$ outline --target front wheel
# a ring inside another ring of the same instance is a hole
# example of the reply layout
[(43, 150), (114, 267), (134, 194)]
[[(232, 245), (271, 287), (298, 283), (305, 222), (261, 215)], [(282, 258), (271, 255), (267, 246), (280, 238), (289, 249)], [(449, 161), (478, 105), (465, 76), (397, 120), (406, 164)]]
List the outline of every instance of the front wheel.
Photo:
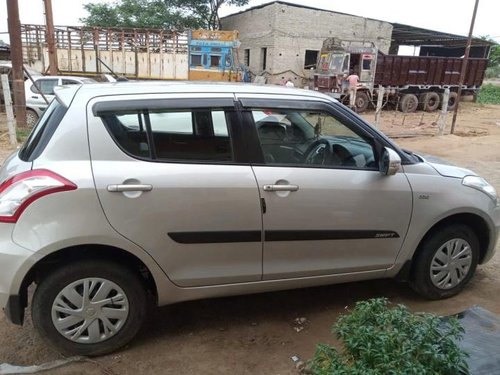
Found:
[(358, 91), (356, 95), (355, 104), (356, 111), (357, 113), (361, 113), (367, 110), (370, 102), (369, 103), (369, 98), (366, 92), (362, 91)]
[(146, 291), (139, 276), (133, 271), (107, 261), (81, 261), (61, 267), (45, 277), (36, 288), (32, 305), (32, 317), (34, 325), (41, 335), (65, 353), (94, 356), (111, 352), (125, 345), (136, 335), (142, 324), (146, 311)]
[(457, 294), (461, 291), (473, 276), (478, 262), (479, 254), (479, 242), (476, 235), (468, 226), (461, 224), (454, 224), (433, 232), (422, 244), (414, 261), (411, 278), (411, 284), (414, 290), (423, 296), (430, 299), (438, 299), (447, 298)]

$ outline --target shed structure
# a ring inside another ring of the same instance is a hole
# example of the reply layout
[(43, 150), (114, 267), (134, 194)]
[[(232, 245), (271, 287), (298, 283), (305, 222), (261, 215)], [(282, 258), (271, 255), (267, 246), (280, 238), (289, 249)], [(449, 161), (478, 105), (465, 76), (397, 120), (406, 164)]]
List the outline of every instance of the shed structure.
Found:
[[(273, 1), (221, 18), (222, 30), (239, 30), (240, 37), (239, 61), (249, 67), (252, 75), (264, 75), (269, 83), (282, 83), (289, 79), (299, 86), (311, 85), (312, 68), (316, 66), (317, 56), (325, 39), (333, 37), (343, 41), (370, 42), (383, 54), (397, 54), (400, 46), (419, 46), (420, 56), (434, 56), (463, 57), (468, 37), (402, 24), (389, 22), (279, 1)], [(478, 38), (473, 38), (470, 57), (488, 57), (492, 42)]]
[(239, 61), (248, 66), (252, 75), (264, 75), (269, 83), (281, 83), (289, 79), (297, 86), (307, 86), (312, 75), (312, 68), (316, 66), (317, 57), (323, 42), (326, 38), (333, 37), (347, 41), (358, 41), (371, 42), (383, 53), (388, 53), (391, 43), (392, 25), (388, 22), (279, 1), (275, 1), (221, 18), (222, 30), (239, 30), (240, 37)]

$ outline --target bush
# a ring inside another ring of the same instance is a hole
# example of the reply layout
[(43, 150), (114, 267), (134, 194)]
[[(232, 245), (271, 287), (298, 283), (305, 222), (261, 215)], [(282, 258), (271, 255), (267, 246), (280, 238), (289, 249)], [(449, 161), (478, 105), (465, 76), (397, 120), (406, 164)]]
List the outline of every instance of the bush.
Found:
[(387, 299), (381, 298), (358, 302), (350, 314), (340, 316), (332, 331), (342, 340), (344, 348), (341, 354), (334, 348), (325, 344), (318, 345), (314, 356), (309, 365), (313, 373), (319, 375), (363, 375), (412, 374), (419, 375), (426, 374), (447, 375), (468, 374), (468, 367), (465, 359), (468, 355), (458, 347), (457, 343), (462, 337), (464, 330), (456, 318), (443, 320), (433, 314), (412, 314), (403, 304), (389, 309)]
[(479, 92), (478, 98), (478, 102), (484, 104), (500, 104), (500, 86), (492, 84), (487, 84), (482, 86)]
[(485, 76), (488, 79), (496, 78), (500, 78), (500, 66), (492, 66), (494, 67), (489, 67), (486, 69)]

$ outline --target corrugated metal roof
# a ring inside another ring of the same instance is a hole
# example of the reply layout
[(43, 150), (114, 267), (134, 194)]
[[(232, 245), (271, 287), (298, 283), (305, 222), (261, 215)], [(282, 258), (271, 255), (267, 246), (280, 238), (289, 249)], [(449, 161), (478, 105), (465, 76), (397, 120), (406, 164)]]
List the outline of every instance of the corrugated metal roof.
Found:
[[(392, 40), (393, 44), (404, 45), (413, 45), (417, 46), (426, 45), (431, 45), (451, 47), (465, 47), (468, 37), (454, 34), (437, 31), (398, 23), (393, 23)], [(490, 46), (495, 45), (495, 43), (479, 38), (473, 38), (472, 42), (472, 46)]]

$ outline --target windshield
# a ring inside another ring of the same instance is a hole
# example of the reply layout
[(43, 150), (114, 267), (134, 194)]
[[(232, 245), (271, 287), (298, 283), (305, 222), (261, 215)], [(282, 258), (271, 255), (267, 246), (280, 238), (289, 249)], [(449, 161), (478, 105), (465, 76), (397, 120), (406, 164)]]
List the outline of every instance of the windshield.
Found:
[(330, 70), (334, 73), (342, 73), (343, 64), (345, 55), (343, 54), (333, 54), (331, 55), (330, 66)]
[(343, 53), (325, 53), (320, 55), (320, 60), (318, 66), (318, 70), (321, 72), (326, 73), (328, 72), (337, 74), (338, 73), (342, 73), (344, 68), (344, 62), (346, 55)]

